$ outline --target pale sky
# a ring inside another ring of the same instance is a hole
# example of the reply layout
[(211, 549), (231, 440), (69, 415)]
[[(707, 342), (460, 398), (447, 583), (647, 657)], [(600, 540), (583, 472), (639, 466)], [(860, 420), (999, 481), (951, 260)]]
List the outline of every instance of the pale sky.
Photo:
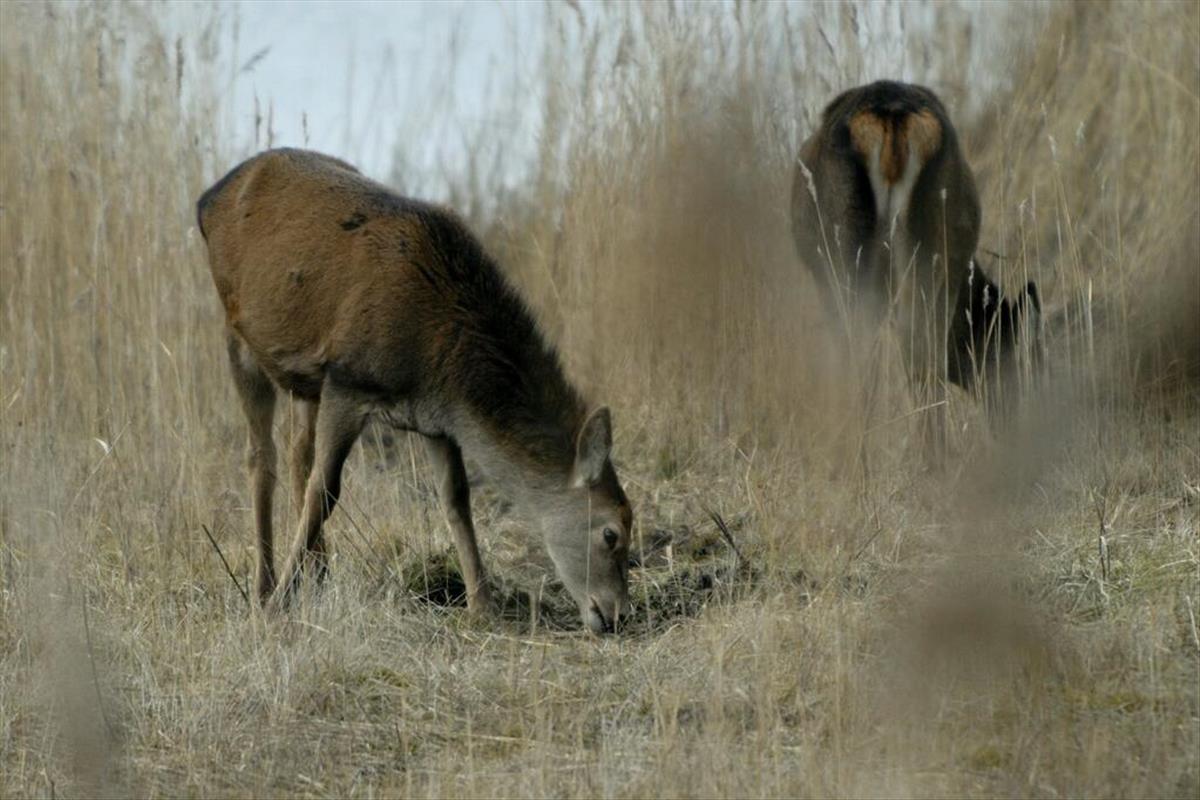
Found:
[[(545, 77), (537, 74), (549, 10), (572, 13), (565, 4), (526, 0), (243, 0), (216, 4), (223, 21), (219, 44), (223, 74), (218, 77), (227, 140), (235, 142), (235, 159), (267, 146), (265, 129), (254, 139), (255, 97), (264, 116), (273, 108), (274, 146), (308, 146), (352, 161), (373, 178), (389, 181), (397, 153), (423, 175), (432, 164), (458, 170), (470, 133), (505, 113), (504, 167), (513, 179), (519, 179), (525, 157), (536, 152), (539, 95)], [(937, 35), (930, 36), (931, 5), (894, 2), (860, 5), (861, 54), (868, 76), (925, 81), (929, 76), (913, 75), (904, 43), (925, 40), (936, 49)], [(180, 32), (187, 38), (213, 12), (211, 3), (181, 1), (157, 7), (171, 39)], [(977, 23), (994, 21), (1002, 7), (965, 1), (962, 5)], [(998, 37), (980, 37), (972, 53), (973, 66), (995, 62), (984, 46)], [(597, 7), (584, 0), (581, 13), (590, 18), (598, 17)], [(438, 186), (402, 186), (406, 190), (438, 194)], [(789, 11), (801, 15), (815, 7), (796, 2)], [(816, 110), (829, 98), (816, 98), (807, 103)], [(826, 52), (818, 42), (813, 53)], [(307, 115), (307, 137), (302, 121)]]
[[(368, 0), (247, 0), (217, 6), (226, 19), (220, 45), (228, 70), (221, 82), (228, 87), (221, 105), (241, 155), (266, 146), (265, 129), (254, 143), (254, 113), (256, 96), (265, 121), (268, 106), (273, 107), (274, 146), (306, 146), (345, 158), (380, 180), (389, 176), (397, 143), (407, 148), (404, 155), (411, 162), (424, 164), (452, 157), (459, 143), (451, 126), (478, 124), (487, 94), (502, 87), (534, 85), (531, 74), (541, 47), (539, 37), (546, 8), (541, 2), (502, 3), (495, 0), (441, 0), (437, 2)], [(179, 5), (169, 28), (183, 31), (204, 7)], [(528, 102), (528, 113), (536, 112), (536, 102)], [(234, 53), (234, 18), (238, 37)], [(302, 120), (307, 116), (307, 142)]]

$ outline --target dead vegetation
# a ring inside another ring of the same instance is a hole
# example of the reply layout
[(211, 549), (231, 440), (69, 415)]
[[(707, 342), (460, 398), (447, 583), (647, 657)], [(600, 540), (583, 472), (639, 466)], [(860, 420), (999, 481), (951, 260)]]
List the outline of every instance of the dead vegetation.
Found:
[[(929, 36), (906, 5), (816, 7), (806, 15), (777, 5), (564, 7), (550, 12), (540, 89), (544, 149), (519, 187), (473, 168), (438, 176), (517, 281), (590, 394), (614, 407), (617, 458), (637, 513), (636, 617), (624, 638), (584, 636), (526, 525), (483, 483), (474, 495), (503, 618), (473, 623), (456, 605), (462, 590), (423, 453), (404, 437), (356, 450), (331, 528), (333, 580), (280, 621), (250, 611), (242, 594), (254, 564), (251, 525), (240, 467), (245, 433), (222, 360), (219, 313), (191, 212), (196, 194), (237, 157), (218, 139), (217, 20), (180, 42), (164, 41), (143, 6), (0, 6), (0, 795), (619, 796), (900, 795), (1195, 796), (1200, 787), (1200, 562), (1200, 396), (1196, 318), (1200, 148), (1200, 18), (1194, 3), (997, 9), (928, 8)], [(986, 246), (1006, 287), (1035, 278), (1056, 315), (1045, 376), (1011, 429), (990, 431), (972, 397), (952, 395), (952, 465), (941, 475), (918, 468), (915, 413), (890, 341), (878, 348), (885, 378), (871, 418), (860, 413), (865, 365), (832, 363), (810, 280), (792, 253), (786, 203), (795, 148), (829, 95), (886, 67), (867, 44), (899, 21), (913, 49), (879, 48), (946, 98), (980, 182)]]

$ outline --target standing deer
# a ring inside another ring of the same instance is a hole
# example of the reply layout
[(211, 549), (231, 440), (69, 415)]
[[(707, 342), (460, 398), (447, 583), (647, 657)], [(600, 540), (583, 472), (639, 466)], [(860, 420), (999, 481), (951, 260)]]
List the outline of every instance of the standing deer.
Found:
[(940, 452), (944, 428), (940, 390), (943, 377), (969, 390), (986, 371), (1000, 379), (1023, 343), (1035, 351), (1040, 305), (1036, 286), (1030, 281), (1014, 301), (1000, 296), (999, 287), (985, 275), (974, 258), (980, 231), (980, 205), (974, 180), (944, 106), (933, 92), (921, 86), (882, 81), (845, 91), (825, 108), (820, 126), (802, 145), (793, 181), (792, 202), (793, 231), (798, 253), (817, 279), (827, 305), (848, 325), (875, 326), (891, 312), (897, 319), (906, 369), (921, 401), (935, 405), (934, 443)]
[[(307, 151), (282, 149), (265, 152), (237, 166), (198, 199), (198, 224), (208, 248), (212, 276), (225, 311), (228, 352), (237, 391), (249, 425), (249, 467), (258, 540), (257, 594), (270, 607), (285, 606), (298, 585), (303, 567), (312, 563), (320, 580), (327, 565), (322, 527), (338, 500), (343, 464), (369, 417), (423, 435), (441, 479), (441, 495), (464, 574), (469, 609), (478, 613), (491, 605), (472, 520), (464, 454), (470, 456), (536, 520), (558, 574), (593, 632), (614, 631), (627, 605), (627, 568), (632, 512), (610, 459), (612, 437), (609, 411), (603, 407), (590, 411), (565, 377), (555, 350), (544, 341), (529, 310), (463, 223), (449, 210), (398, 196), (340, 160)], [(294, 541), (277, 584), (273, 564), (272, 506), (276, 453), (271, 429), (277, 391), (289, 392), (299, 403), (300, 427), (292, 449), (292, 481), (302, 506)]]

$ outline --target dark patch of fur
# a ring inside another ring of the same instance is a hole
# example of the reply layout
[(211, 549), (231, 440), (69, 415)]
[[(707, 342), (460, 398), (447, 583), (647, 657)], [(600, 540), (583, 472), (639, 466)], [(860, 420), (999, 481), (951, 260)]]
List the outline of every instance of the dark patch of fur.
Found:
[(361, 213), (357, 212), (339, 223), (342, 230), (347, 231), (352, 231), (362, 226), (367, 220), (366, 216)]
[(848, 123), (860, 111), (869, 111), (878, 117), (898, 120), (926, 109), (934, 114), (943, 129), (952, 129), (946, 110), (938, 97), (930, 90), (922, 86), (889, 81), (878, 81), (869, 85), (855, 88), (842, 93), (826, 106), (823, 116), (826, 121), (837, 126), (839, 141), (850, 148)]

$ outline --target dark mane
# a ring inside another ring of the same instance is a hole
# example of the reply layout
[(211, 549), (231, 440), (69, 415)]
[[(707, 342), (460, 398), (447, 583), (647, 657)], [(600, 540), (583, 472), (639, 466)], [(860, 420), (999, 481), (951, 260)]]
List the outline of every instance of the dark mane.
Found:
[(444, 288), (452, 299), (456, 333), (449, 355), (452, 371), (464, 377), (458, 389), (467, 405), (483, 419), (496, 437), (518, 444), (520, 450), (541, 463), (552, 463), (568, 469), (574, 460), (575, 437), (586, 411), (584, 402), (566, 378), (556, 349), (546, 341), (531, 310), (516, 292), (498, 265), (455, 217), (431, 208), (419, 212), (434, 249), (441, 255), (439, 277), (446, 281)]

